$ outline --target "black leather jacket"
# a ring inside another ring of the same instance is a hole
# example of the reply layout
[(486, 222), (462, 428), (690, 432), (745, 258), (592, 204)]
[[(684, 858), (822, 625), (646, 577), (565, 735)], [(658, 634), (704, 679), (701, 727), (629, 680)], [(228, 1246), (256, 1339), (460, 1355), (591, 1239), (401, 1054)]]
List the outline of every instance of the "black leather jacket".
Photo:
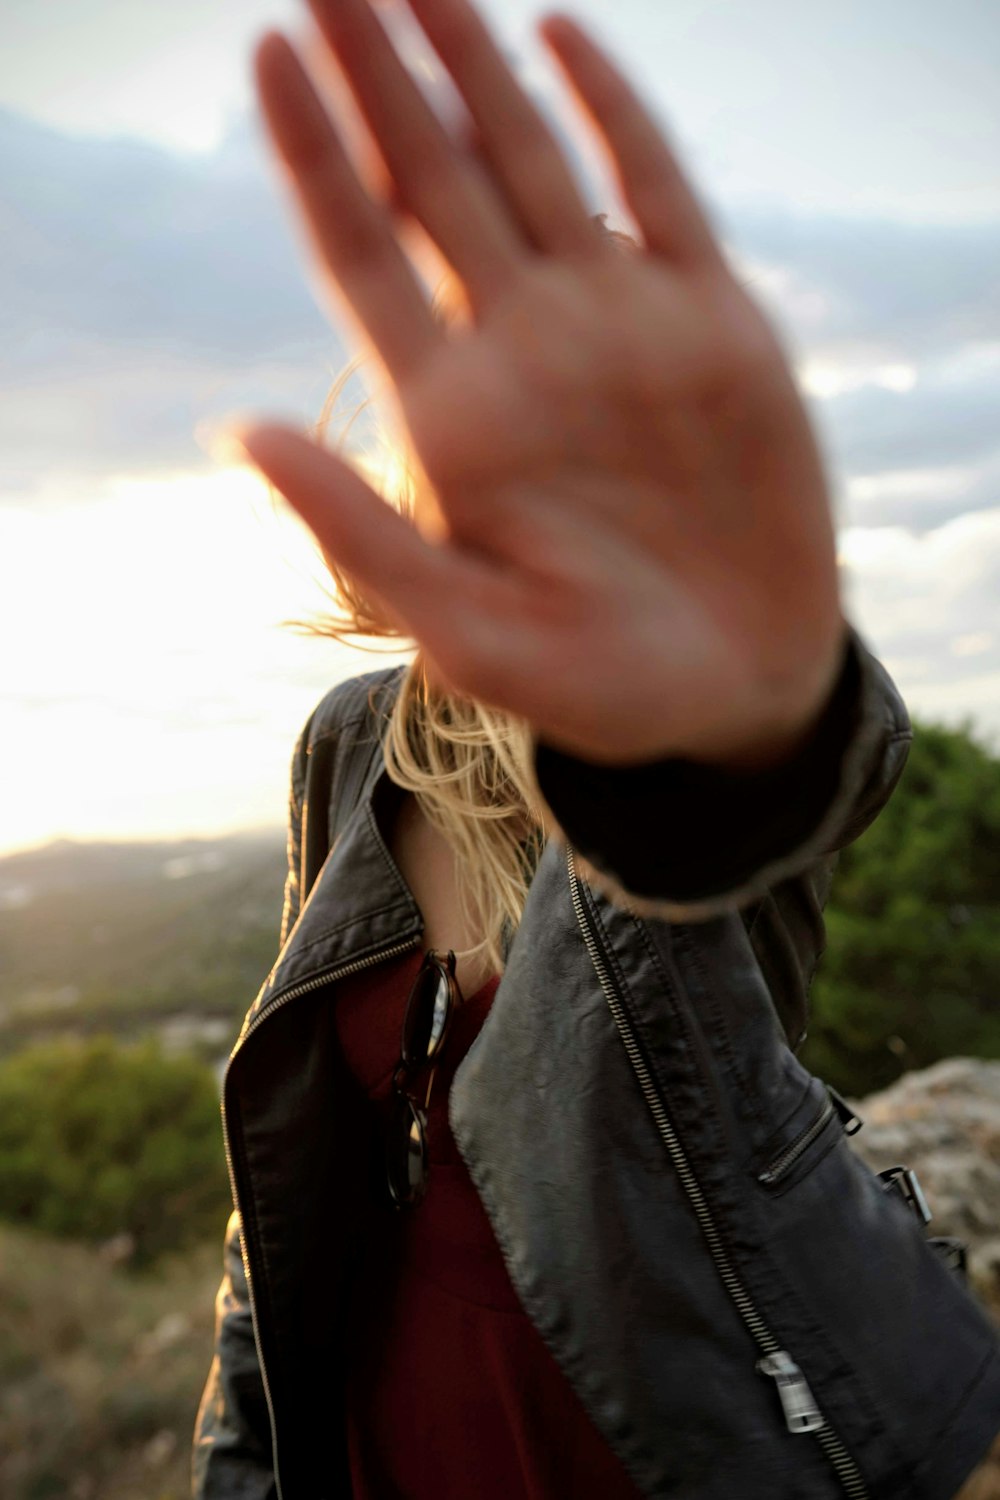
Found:
[[(673, 760), (633, 769), (598, 768), (536, 743), (535, 774), (558, 833), (546, 842), (491, 1011), (450, 1090), (450, 1120), (523, 1305), (596, 1424), (645, 1496), (705, 1500), (951, 1500), (1000, 1429), (1000, 1342), (980, 1307), (932, 1250), (912, 1215), (849, 1150), (836, 1101), (794, 1054), (805, 1032), (807, 991), (824, 939), (822, 912), (836, 852), (872, 822), (900, 777), (911, 734), (905, 707), (886, 673), (851, 631), (839, 684), (808, 747), (779, 770), (734, 776)], [(279, 957), (248, 1014), (224, 1078), (223, 1117), (234, 1199), (217, 1308), (217, 1345), (194, 1436), (196, 1500), (327, 1500), (347, 1496), (339, 1347), (353, 1264), (365, 1231), (372, 1157), (365, 1110), (338, 1052), (330, 1005), (337, 977), (421, 943), (421, 913), (387, 850), (385, 814), (397, 790), (385, 774), (380, 741), (401, 668), (353, 678), (327, 694), (309, 719), (293, 753), (288, 872)]]

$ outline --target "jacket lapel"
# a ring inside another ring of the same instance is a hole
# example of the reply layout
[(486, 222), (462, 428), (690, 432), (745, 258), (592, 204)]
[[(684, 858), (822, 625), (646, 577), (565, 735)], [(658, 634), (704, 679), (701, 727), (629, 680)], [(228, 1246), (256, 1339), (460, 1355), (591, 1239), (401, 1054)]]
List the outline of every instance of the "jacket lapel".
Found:
[[(368, 740), (347, 752), (368, 757), (368, 766), (362, 769), (358, 798), (312, 879), (299, 916), (246, 1017), (241, 1037), (261, 1012), (288, 996), (288, 992), (394, 946), (416, 944), (424, 927), (420, 909), (388, 849), (383, 832), (402, 792), (387, 776), (381, 742)], [(329, 785), (329, 768), (322, 765), (323, 756), (344, 754), (346, 747), (334, 739), (319, 744), (311, 754), (303, 809), (312, 820), (328, 818), (328, 809), (310, 800), (311, 783)]]

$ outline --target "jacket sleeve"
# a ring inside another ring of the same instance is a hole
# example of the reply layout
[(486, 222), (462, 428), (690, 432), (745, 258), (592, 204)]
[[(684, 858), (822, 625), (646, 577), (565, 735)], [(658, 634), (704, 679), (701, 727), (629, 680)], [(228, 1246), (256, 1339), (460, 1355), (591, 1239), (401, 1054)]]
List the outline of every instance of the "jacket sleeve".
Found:
[(535, 740), (534, 771), (549, 832), (573, 845), (586, 879), (614, 901), (643, 914), (681, 921), (706, 919), (762, 901), (770, 890), (832, 865), (833, 855), (860, 835), (887, 802), (902, 772), (913, 733), (907, 711), (895, 684), (852, 627), (848, 630), (840, 676), (807, 741), (790, 761), (763, 771), (733, 772), (676, 758), (624, 767), (594, 765)]
[[(277, 1494), (273, 1470), (270, 1418), (256, 1348), (247, 1283), (243, 1265), (240, 1216), (235, 1210), (229, 1218), (224, 1247), (224, 1274), (216, 1297), (215, 1350), (197, 1414), (192, 1455), (192, 1500), (274, 1500)], [(298, 918), (302, 897), (302, 862), (304, 785), (311, 716), (296, 742), (291, 762), (287, 830), (287, 864), (280, 929), (280, 944), (282, 948)]]
[(276, 1500), (277, 1492), (273, 1470), (270, 1418), (257, 1354), (241, 1248), (241, 1227), (238, 1212), (230, 1216), (224, 1247), (224, 1274), (216, 1298), (215, 1351), (196, 1419), (192, 1463), (192, 1500)]

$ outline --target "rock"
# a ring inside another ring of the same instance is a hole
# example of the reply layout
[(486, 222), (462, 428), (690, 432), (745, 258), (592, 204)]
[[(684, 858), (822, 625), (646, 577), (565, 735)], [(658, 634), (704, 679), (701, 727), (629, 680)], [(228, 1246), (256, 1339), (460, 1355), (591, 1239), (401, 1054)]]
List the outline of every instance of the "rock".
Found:
[(956, 1236), (967, 1244), (971, 1285), (1000, 1322), (1000, 1062), (953, 1057), (920, 1071), (907, 1073), (886, 1090), (849, 1104), (865, 1122), (862, 1131), (848, 1139), (852, 1147), (873, 1171), (903, 1164), (915, 1171), (933, 1215), (927, 1234)]
[(161, 1429), (146, 1444), (143, 1451), (144, 1463), (151, 1468), (160, 1468), (173, 1457), (178, 1445), (177, 1433), (168, 1429)]
[(124, 1266), (131, 1262), (136, 1250), (136, 1242), (134, 1237), (129, 1231), (123, 1231), (100, 1243), (97, 1249), (98, 1256), (106, 1264), (112, 1266)]
[(143, 1359), (158, 1355), (182, 1342), (191, 1331), (190, 1318), (183, 1312), (171, 1312), (163, 1316), (153, 1329), (149, 1331), (139, 1343), (137, 1351), (139, 1355)]

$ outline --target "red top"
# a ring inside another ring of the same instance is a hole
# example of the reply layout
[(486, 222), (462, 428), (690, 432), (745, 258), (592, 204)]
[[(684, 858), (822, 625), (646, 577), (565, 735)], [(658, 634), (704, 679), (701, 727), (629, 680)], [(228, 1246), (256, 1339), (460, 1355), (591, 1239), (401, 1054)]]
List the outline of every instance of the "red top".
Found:
[[(347, 1401), (347, 1427), (353, 1500), (539, 1500), (636, 1499), (639, 1493), (590, 1419), (519, 1302), (488, 1219), (452, 1136), (447, 1116), (447, 1094), (455, 1070), (488, 1014), (499, 979), (494, 976), (454, 1014), (434, 1080), (428, 1120), (428, 1190), (416, 1208), (388, 1212), (388, 1231), (368, 1256), (352, 1300)], [(424, 955), (419, 948), (339, 981), (335, 1022), (348, 1067), (384, 1117), (399, 1051), (405, 1000)]]

